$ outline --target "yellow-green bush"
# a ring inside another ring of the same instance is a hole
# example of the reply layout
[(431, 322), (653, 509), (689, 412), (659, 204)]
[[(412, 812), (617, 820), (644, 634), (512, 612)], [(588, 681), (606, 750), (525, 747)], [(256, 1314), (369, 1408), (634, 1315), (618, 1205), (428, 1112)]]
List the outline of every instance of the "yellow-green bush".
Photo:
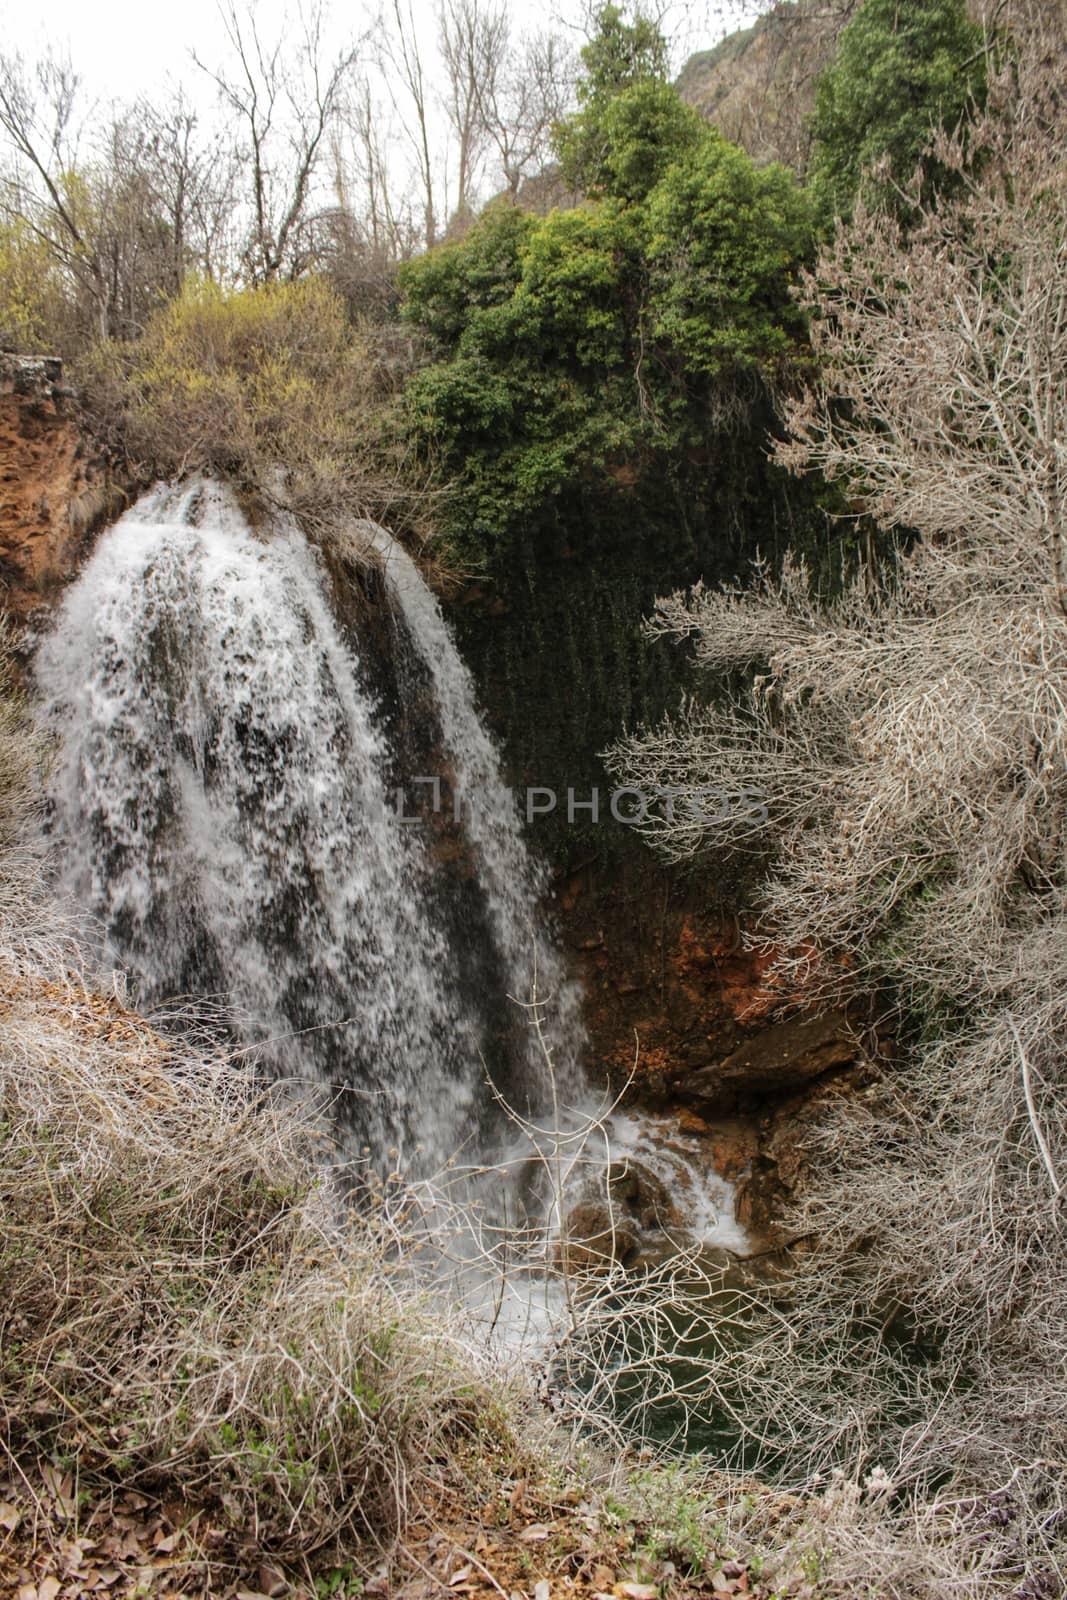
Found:
[(231, 291), (205, 281), (188, 282), (181, 294), (150, 319), (137, 342), (100, 347), (85, 365), (89, 403), (97, 418), (147, 474), (164, 475), (204, 469), (229, 473), (253, 487), (268, 488), (278, 468), (284, 468), (294, 504), (308, 514), (342, 504), (353, 511), (379, 504), (390, 487), (388, 476), (366, 470), (375, 452), (375, 363), (360, 335), (347, 320), (342, 300), (323, 278), (308, 278)]
[(59, 331), (65, 326), (68, 311), (63, 286), (57, 274), (54, 259), (45, 243), (22, 220), (0, 222), (0, 347), (30, 353), (50, 351), (55, 348)]

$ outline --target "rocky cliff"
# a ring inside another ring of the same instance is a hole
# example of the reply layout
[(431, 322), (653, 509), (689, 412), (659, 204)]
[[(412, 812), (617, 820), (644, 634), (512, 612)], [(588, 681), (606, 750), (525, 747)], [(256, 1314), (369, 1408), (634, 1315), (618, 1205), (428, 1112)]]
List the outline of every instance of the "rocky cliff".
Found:
[(61, 362), (55, 359), (22, 357), (0, 352), (0, 607), (22, 621), (71, 576), (90, 534), (121, 507), (124, 499), (101, 458), (88, 443), (77, 421), (72, 392), (64, 385)]
[(840, 31), (854, 8), (851, 0), (789, 0), (775, 6), (751, 27), (732, 34), (711, 49), (691, 56), (677, 82), (681, 94), (729, 139), (741, 145), (760, 163), (779, 161), (803, 173), (810, 153), (809, 121), (814, 108), (817, 79), (832, 59)]
[(892, 1041), (871, 1015), (822, 1009), (803, 989), (789, 990), (773, 972), (774, 948), (752, 945), (745, 937), (752, 925), (729, 908), (745, 899), (738, 886), (726, 887), (711, 871), (684, 873), (665, 867), (647, 852), (608, 864), (592, 860), (557, 879), (557, 917), (585, 991), (584, 1015), (590, 1038), (590, 1073), (628, 1096), (676, 1123), (680, 1133), (701, 1138), (709, 1165), (735, 1186), (738, 1219), (751, 1231), (755, 1249), (787, 1241), (780, 1220), (789, 1202), (802, 1196), (812, 1172), (820, 1124), (842, 1096), (867, 1089), (880, 1079), (880, 1059), (892, 1052)]

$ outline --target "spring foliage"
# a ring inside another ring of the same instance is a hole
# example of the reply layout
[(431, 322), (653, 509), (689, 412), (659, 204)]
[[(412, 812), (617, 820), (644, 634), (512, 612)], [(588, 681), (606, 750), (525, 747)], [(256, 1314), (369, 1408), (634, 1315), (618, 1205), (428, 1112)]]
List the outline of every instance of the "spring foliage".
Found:
[(287, 498), (314, 527), (344, 513), (399, 511), (396, 479), (383, 453), (375, 408), (382, 400), (382, 377), (370, 348), (348, 319), (340, 296), (322, 277), (309, 277), (228, 292), (207, 280), (187, 280), (180, 294), (151, 318), (137, 341), (101, 346), (81, 366), (97, 428), (149, 477), (205, 470), (230, 474), (245, 487), (270, 494), (284, 466)]
[(964, 0), (865, 0), (842, 34), (836, 58), (820, 80), (812, 129), (815, 143), (811, 177), (826, 214), (849, 216), (859, 195), (897, 210), (908, 209), (904, 194), (918, 165), (924, 165), (923, 188), (926, 199), (950, 180), (950, 169), (939, 163), (929, 146), (934, 128), (955, 129), (983, 96), (986, 77), (985, 39), (982, 27), (970, 20)]
[(425, 334), (434, 360), (409, 386), (409, 428), (420, 449), (437, 461), (459, 490), (449, 537), (467, 561), (489, 562), (524, 528), (557, 518), (576, 528), (581, 499), (638, 482), (651, 501), (699, 495), (717, 436), (746, 426), (772, 386), (804, 355), (804, 320), (790, 294), (813, 239), (808, 203), (791, 176), (778, 166), (762, 169), (698, 120), (663, 79), (662, 54), (646, 24), (635, 41), (610, 7), (601, 15), (601, 34), (588, 49), (584, 107), (557, 135), (565, 170), (593, 196), (576, 209), (536, 219), (505, 204), (489, 209), (463, 241), (433, 251), (402, 269), (406, 314)]

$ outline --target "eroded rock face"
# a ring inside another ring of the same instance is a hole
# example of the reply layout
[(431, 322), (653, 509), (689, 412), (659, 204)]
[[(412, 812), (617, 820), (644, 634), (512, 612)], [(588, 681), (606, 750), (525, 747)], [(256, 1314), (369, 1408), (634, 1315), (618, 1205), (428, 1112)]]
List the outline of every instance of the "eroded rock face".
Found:
[(854, 1064), (860, 1049), (845, 1014), (836, 1011), (812, 1017), (793, 1019), (761, 1029), (719, 1062), (686, 1074), (676, 1084), (680, 1097), (707, 1112), (731, 1110), (739, 1106), (788, 1093), (834, 1070)]
[(730, 140), (741, 145), (761, 165), (771, 161), (782, 162), (804, 172), (812, 145), (810, 126), (819, 77), (833, 59), (841, 30), (854, 9), (844, 0), (793, 0), (789, 3), (772, 5), (753, 25), (730, 34), (715, 47), (692, 56), (685, 64), (677, 84), (681, 95)]
[(817, 1178), (820, 1156), (820, 1132), (848, 1097), (878, 1095), (881, 1069), (877, 1061), (866, 1056), (842, 1072), (831, 1073), (766, 1109), (758, 1119), (753, 1119), (754, 1145), (752, 1157), (736, 1186), (736, 1213), (738, 1221), (770, 1247), (790, 1242), (803, 1247), (807, 1241), (798, 1239), (787, 1223), (789, 1207), (802, 1198)]
[(607, 1271), (614, 1266), (634, 1266), (647, 1254), (656, 1254), (684, 1231), (684, 1217), (661, 1179), (643, 1163), (630, 1158), (612, 1163), (600, 1185), (573, 1204), (565, 1216), (559, 1248), (559, 1258), (566, 1271), (576, 1274)]
[(626, 1098), (676, 1121), (697, 1139), (706, 1152), (707, 1167), (735, 1186), (737, 1220), (749, 1234), (754, 1254), (788, 1241), (790, 1234), (781, 1221), (811, 1179), (817, 1128), (841, 1095), (853, 1094), (878, 1076), (879, 1068), (868, 1052), (869, 1020), (804, 1008), (805, 993), (787, 990), (774, 968), (774, 950), (747, 947), (736, 919), (716, 903), (724, 887), (710, 880), (676, 877), (651, 858), (608, 875), (588, 865), (559, 880), (558, 915), (584, 983), (592, 1072), (603, 1072), (617, 1090), (634, 1074)]
[(90, 535), (110, 516), (122, 509), (124, 497), (112, 483), (101, 460), (89, 450), (74, 417), (70, 393), (62, 384), (61, 362), (48, 358), (29, 358), (0, 353), (0, 607), (22, 620), (37, 606), (49, 602), (74, 572)]

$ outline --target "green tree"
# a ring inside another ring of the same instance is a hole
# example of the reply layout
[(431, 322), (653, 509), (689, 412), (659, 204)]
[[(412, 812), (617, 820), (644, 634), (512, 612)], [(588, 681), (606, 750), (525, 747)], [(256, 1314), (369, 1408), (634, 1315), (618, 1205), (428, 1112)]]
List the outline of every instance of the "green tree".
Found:
[[(488, 580), (478, 588), (509, 614), (505, 630), (478, 603), (456, 609), (462, 644), (491, 703), (512, 769), (560, 790), (605, 782), (598, 755), (623, 721), (653, 722), (682, 688), (677, 666), (640, 636), (640, 617), (665, 586), (732, 575), (759, 548), (773, 561), (789, 537), (823, 553), (819, 488), (795, 484), (766, 454), (778, 387), (808, 361), (806, 330), (791, 290), (813, 247), (810, 204), (790, 173), (762, 168), (693, 117), (661, 77), (663, 57), (653, 33), (642, 31), (646, 51), (613, 10), (593, 47), (599, 85), (568, 130), (583, 150), (596, 149), (599, 177), (584, 205), (539, 219), (501, 202), (487, 210), (465, 238), (404, 265), (400, 274), (406, 314), (426, 335), (432, 361), (408, 383), (402, 426), (417, 455), (449, 486), (435, 510), (447, 557)], [(579, 849), (612, 849), (607, 829), (566, 827), (557, 817), (553, 847), (559, 860)], [(671, 144), (658, 137), (664, 122), (685, 133)], [(588, 143), (594, 102), (598, 145)]]
[(780, 168), (757, 169), (745, 154), (707, 129), (697, 150), (670, 167), (642, 205), (612, 196), (537, 220), (506, 205), (492, 208), (462, 241), (429, 253), (402, 268), (406, 315), (426, 331), (437, 359), (408, 385), (408, 425), (421, 449), (433, 455), (455, 489), (446, 517), (448, 538), (465, 563), (490, 566), (514, 540), (567, 525), (583, 541), (600, 517), (617, 516), (619, 500), (642, 504), (654, 525), (669, 505), (681, 523), (704, 516), (709, 479), (723, 467), (723, 418), (735, 432), (758, 414), (758, 448), (772, 412), (771, 387), (790, 363), (804, 360), (805, 328), (790, 291), (813, 237), (808, 203), (791, 176)]
[(810, 204), (790, 173), (778, 165), (758, 169), (745, 153), (710, 129), (691, 158), (672, 167), (650, 197), (647, 208), (647, 242), (654, 330), (659, 346), (669, 348), (691, 386), (693, 379), (756, 373), (772, 379), (783, 365), (795, 360), (805, 338), (804, 320), (791, 293), (798, 266), (809, 248), (812, 226)]
[(556, 128), (555, 146), (564, 179), (574, 188), (591, 195), (613, 196), (630, 201), (644, 199), (672, 162), (698, 146), (704, 128), (696, 111), (683, 103), (667, 79), (667, 48), (662, 34), (652, 21), (638, 13), (630, 23), (619, 8), (608, 4), (596, 14), (596, 32), (581, 52), (585, 71), (577, 86), (581, 109)]
[(955, 127), (984, 95), (986, 76), (983, 29), (968, 19), (965, 0), (867, 0), (842, 34), (837, 57), (820, 82), (814, 121), (813, 187), (827, 215), (849, 217), (858, 197), (891, 206), (903, 215), (910, 207), (900, 193), (924, 159), (924, 199), (939, 191), (949, 176), (926, 152), (934, 126)]

